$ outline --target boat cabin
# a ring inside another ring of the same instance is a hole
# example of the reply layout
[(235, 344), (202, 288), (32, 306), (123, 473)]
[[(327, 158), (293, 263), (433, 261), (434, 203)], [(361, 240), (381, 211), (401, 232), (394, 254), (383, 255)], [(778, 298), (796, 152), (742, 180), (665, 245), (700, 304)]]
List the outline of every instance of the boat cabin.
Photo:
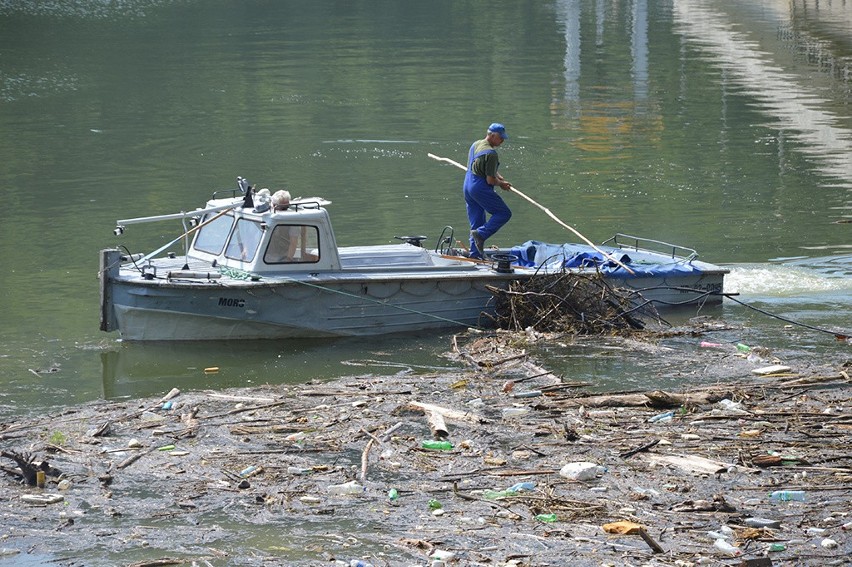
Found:
[(238, 206), (227, 208), (232, 199), (212, 200), (207, 203), (207, 209), (221, 209), (217, 212), (209, 212), (202, 218), (189, 251), (189, 256), (222, 268), (229, 268), (258, 275), (287, 272), (318, 272), (339, 270), (341, 266), (336, 241), (327, 212), (324, 206), (330, 202), (317, 198), (292, 200), (290, 206), (286, 211), (273, 211), (270, 207), (244, 208)]

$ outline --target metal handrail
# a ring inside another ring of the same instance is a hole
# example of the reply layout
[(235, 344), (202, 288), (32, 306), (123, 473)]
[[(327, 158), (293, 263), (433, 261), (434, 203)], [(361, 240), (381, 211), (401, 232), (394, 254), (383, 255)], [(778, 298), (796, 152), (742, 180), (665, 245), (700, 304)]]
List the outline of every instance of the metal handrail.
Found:
[(117, 220), (117, 225), (122, 226), (126, 225), (177, 219), (183, 219), (196, 217), (200, 217), (208, 213), (216, 212), (236, 207), (234, 203), (214, 207), (198, 209), (192, 211), (144, 217)]
[[(632, 249), (636, 251), (645, 251), (662, 253), (662, 251), (649, 248), (647, 244), (653, 244), (663, 248), (670, 248), (665, 252), (671, 254), (672, 259), (682, 258), (688, 262), (698, 258), (698, 254), (696, 250), (686, 247), (657, 240), (634, 236), (622, 233), (617, 233), (602, 243), (602, 245), (610, 245), (617, 248), (627, 250)], [(633, 240), (632, 244), (628, 244), (618, 241), (618, 238)], [(678, 256), (678, 249), (688, 254), (682, 253)], [(639, 247), (642, 242), (644, 247)]]

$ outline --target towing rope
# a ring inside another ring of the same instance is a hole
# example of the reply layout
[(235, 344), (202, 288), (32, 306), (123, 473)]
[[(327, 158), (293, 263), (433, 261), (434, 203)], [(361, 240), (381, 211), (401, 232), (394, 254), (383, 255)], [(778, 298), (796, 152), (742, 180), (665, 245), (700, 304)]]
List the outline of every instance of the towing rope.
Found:
[(841, 333), (817, 327), (796, 321), (790, 319), (764, 310), (748, 304), (731, 296), (734, 294), (719, 293), (723, 296), (743, 306), (770, 317), (775, 318), (788, 323), (806, 328), (815, 331), (832, 335), (839, 341), (845, 341), (849, 340), (852, 333), (845, 332)]

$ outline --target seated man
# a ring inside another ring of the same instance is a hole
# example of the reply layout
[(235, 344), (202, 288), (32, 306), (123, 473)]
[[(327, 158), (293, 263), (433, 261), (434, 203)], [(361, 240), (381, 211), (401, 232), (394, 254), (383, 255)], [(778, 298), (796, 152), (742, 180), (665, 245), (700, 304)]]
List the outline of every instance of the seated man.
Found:
[[(317, 255), (307, 251), (309, 240), (312, 248), (317, 249), (317, 228), (301, 225), (280, 225), (275, 228), (264, 258), (267, 263), (315, 262), (319, 259)], [(288, 191), (280, 190), (272, 195), (272, 205), (273, 211), (278, 212), (288, 210), (290, 203), (290, 195)]]

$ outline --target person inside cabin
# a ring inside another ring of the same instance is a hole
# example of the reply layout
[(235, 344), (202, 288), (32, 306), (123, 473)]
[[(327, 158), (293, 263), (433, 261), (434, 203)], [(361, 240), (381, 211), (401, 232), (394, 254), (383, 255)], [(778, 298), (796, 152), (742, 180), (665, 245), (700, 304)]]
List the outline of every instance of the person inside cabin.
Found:
[[(495, 185), (507, 191), (512, 188), (511, 184), (498, 173), (499, 162), (496, 149), (508, 138), (504, 124), (492, 123), (488, 128), (485, 138), (475, 141), (470, 147), (467, 166), (467, 172), (464, 179), (463, 192), (470, 225), (470, 257), (475, 258), (483, 258), (485, 240), (489, 238), (508, 222), (511, 216), (511, 211), (494, 189)], [(486, 213), (491, 215), (486, 222)]]
[(272, 196), (272, 205), (274, 211), (284, 211), (288, 209), (290, 205), (290, 201), (291, 197), (289, 192), (285, 190), (277, 190)]
[[(308, 251), (308, 230), (317, 230), (313, 227), (293, 225), (280, 225), (274, 228), (273, 235), (264, 258), (269, 263), (315, 262), (319, 259), (317, 255)], [(280, 212), (288, 210), (290, 206), (290, 193), (285, 190), (278, 190), (272, 196), (271, 201), (273, 212)]]

